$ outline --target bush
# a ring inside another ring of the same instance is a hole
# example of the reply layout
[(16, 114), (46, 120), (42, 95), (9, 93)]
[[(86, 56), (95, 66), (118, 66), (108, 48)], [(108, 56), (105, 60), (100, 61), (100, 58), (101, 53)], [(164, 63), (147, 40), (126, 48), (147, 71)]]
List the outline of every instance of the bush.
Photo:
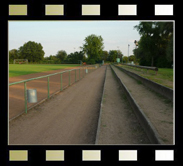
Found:
[(13, 64), (13, 60), (9, 60), (9, 64)]
[(151, 61), (144, 58), (141, 58), (139, 62), (139, 65), (144, 66), (151, 66)]
[(167, 57), (159, 57), (157, 61), (157, 62), (156, 66), (160, 68), (171, 68), (172, 62), (170, 62), (165, 58)]
[(94, 59), (90, 59), (88, 63), (91, 64), (95, 64), (96, 63)]

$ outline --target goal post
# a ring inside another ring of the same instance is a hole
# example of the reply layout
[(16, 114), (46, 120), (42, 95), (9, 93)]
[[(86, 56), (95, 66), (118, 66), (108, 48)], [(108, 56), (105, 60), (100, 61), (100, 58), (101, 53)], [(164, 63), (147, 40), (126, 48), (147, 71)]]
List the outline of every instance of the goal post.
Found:
[(14, 59), (13, 63), (15, 64), (19, 63), (17, 64), (28, 64), (28, 59)]

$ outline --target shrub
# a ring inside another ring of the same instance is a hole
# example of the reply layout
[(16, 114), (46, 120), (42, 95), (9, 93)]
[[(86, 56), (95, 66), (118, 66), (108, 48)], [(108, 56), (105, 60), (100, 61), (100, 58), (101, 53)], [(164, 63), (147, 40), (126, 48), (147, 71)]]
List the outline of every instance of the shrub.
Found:
[(89, 64), (95, 64), (95, 60), (94, 59), (90, 59)]

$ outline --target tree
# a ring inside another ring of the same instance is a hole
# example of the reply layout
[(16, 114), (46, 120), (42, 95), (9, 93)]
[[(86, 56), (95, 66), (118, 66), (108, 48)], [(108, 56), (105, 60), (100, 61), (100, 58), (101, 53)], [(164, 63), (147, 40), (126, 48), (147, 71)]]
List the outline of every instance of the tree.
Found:
[(13, 49), (9, 51), (9, 62), (13, 62), (14, 59), (18, 59), (18, 50), (17, 49)]
[(66, 51), (62, 50), (61, 50), (57, 52), (56, 56), (61, 62), (65, 60), (67, 56), (67, 55)]
[(135, 56), (134, 55), (130, 55), (129, 57), (129, 61), (134, 61), (135, 63)]
[(109, 55), (108, 51), (102, 51), (101, 60), (107, 61)]
[(85, 42), (81, 48), (83, 51), (84, 52), (87, 54), (89, 60), (90, 59), (94, 59), (96, 61), (101, 60), (101, 58), (103, 51), (104, 47), (103, 38), (101, 36), (97, 36), (93, 34), (88, 36), (84, 39)]
[(58, 59), (55, 55), (51, 55), (48, 57), (44, 57), (44, 62), (51, 64), (60, 64), (61, 63), (60, 59)]
[(41, 44), (39, 43), (37, 43), (33, 41), (29, 41), (19, 48), (18, 52), (20, 60), (21, 59), (28, 59), (28, 61), (37, 62), (42, 61), (40, 60), (44, 60), (43, 59), (45, 52), (44, 53), (43, 48)]
[(74, 63), (78, 63), (79, 60), (84, 61), (85, 59), (84, 52), (80, 51), (81, 52), (77, 52), (71, 53), (67, 56), (66, 61), (69, 62)]
[(123, 58), (123, 63), (127, 63), (128, 62), (128, 58), (129, 57), (125, 56)]
[(135, 49), (134, 55), (137, 56), (137, 54), (141, 53), (141, 55), (138, 55), (140, 59), (140, 64), (144, 64), (149, 65), (149, 61), (151, 66), (153, 66), (168, 67), (173, 61), (173, 22), (140, 22), (138, 26), (133, 27), (138, 31), (141, 36), (141, 37), (138, 43), (138, 47), (139, 48)]
[(158, 22), (157, 25), (159, 26), (160, 32), (161, 37), (165, 44), (165, 50), (166, 58), (168, 62), (173, 63), (173, 22)]
[(146, 51), (146, 57), (147, 59), (151, 58), (151, 66), (154, 66), (154, 57), (157, 53), (157, 44), (158, 44), (157, 42), (159, 38), (159, 36), (157, 32), (157, 29), (155, 29), (156, 25), (154, 22), (140, 22), (139, 25), (135, 26), (135, 27), (139, 33), (141, 36), (142, 34), (139, 45), (144, 51), (145, 53)]
[(117, 58), (120, 58), (120, 62), (122, 62), (122, 57), (124, 56), (120, 50), (117, 50)]
[(173, 63), (173, 34), (170, 38), (170, 40), (167, 45), (166, 54), (167, 60), (172, 63)]
[(87, 62), (90, 64), (95, 64), (96, 63), (94, 59), (91, 59)]
[(110, 50), (109, 52), (109, 56), (108, 60), (112, 62), (116, 62), (116, 58), (120, 58), (121, 62), (122, 61), (122, 57), (123, 55), (121, 51), (119, 50)]

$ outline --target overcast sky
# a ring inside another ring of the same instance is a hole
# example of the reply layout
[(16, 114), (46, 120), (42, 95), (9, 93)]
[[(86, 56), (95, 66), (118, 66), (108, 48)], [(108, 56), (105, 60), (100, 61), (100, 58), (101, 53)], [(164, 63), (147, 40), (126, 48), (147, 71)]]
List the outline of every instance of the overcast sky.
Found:
[(34, 41), (38, 43), (41, 43), (45, 52), (45, 56), (55, 55), (60, 50), (65, 50), (68, 54), (75, 51), (80, 51), (79, 47), (83, 45), (85, 38), (89, 35), (94, 34), (98, 36), (102, 36), (104, 44), (104, 50), (108, 51), (111, 50), (119, 50), (124, 54), (122, 55), (128, 56), (128, 44), (130, 45), (129, 50), (129, 55), (133, 55), (133, 50), (135, 47), (134, 40), (139, 40), (140, 36), (134, 26), (139, 24), (139, 21), (9, 21), (9, 50), (13, 49), (17, 49), (25, 43), (29, 41)]

